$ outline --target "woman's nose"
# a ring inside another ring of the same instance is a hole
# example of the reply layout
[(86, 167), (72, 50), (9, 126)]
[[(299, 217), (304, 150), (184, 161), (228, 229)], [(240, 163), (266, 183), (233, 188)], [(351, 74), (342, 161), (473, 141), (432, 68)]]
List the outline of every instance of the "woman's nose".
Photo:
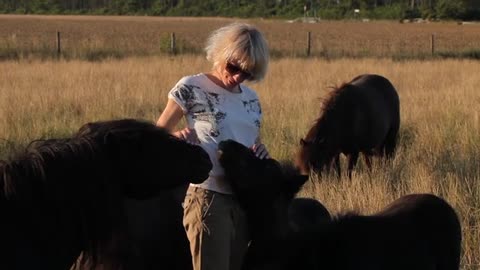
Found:
[(242, 82), (249, 76), (241, 72), (240, 73), (233, 75), (234, 80), (238, 83)]

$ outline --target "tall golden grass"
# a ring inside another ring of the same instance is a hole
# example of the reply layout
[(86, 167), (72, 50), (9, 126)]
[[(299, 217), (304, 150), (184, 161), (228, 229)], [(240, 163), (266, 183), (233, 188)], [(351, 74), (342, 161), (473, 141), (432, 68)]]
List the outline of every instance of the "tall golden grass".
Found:
[(61, 32), (61, 50), (64, 57), (70, 59), (102, 59), (109, 56), (120, 57), (135, 55), (156, 55), (168, 52), (170, 43), (170, 33), (176, 33), (178, 52), (197, 53), (201, 51), (205, 39), (210, 31), (229, 22), (242, 21), (254, 23), (264, 32), (270, 44), (273, 55), (290, 56), (305, 56), (307, 48), (307, 32), (311, 32), (311, 54), (328, 58), (349, 57), (370, 57), (420, 58), (431, 57), (431, 38), (434, 34), (434, 51), (439, 55), (456, 56), (464, 54), (478, 54), (480, 38), (480, 24), (463, 25), (451, 22), (435, 23), (401, 23), (393, 21), (373, 21), (369, 22), (351, 21), (321, 21), (317, 23), (289, 23), (283, 20), (273, 20), (226, 18), (145, 17), (95, 16), (84, 16), (0, 15), (0, 58), (24, 58), (39, 57), (46, 58), (55, 56), (57, 31)]
[[(325, 96), (330, 87), (349, 80), (360, 73), (377, 73), (388, 77), (398, 90), (401, 102), (401, 128), (398, 150), (392, 162), (386, 165), (376, 163), (371, 174), (360, 161), (351, 181), (338, 181), (332, 177), (318, 178), (313, 174), (311, 182), (302, 190), (301, 195), (318, 198), (334, 213), (355, 209), (362, 213), (373, 213), (403, 194), (422, 192), (434, 193), (446, 199), (457, 210), (463, 226), (462, 263), (464, 269), (478, 269), (480, 262), (480, 133), (479, 107), (480, 62), (463, 60), (425, 61), (396, 61), (382, 59), (334, 60), (284, 58), (273, 60), (268, 75), (263, 82), (252, 85), (258, 92), (262, 101), (264, 116), (262, 136), (273, 158), (284, 160), (292, 160), (299, 140), (319, 115), (321, 98)], [(166, 103), (167, 93), (181, 76), (209, 70), (210, 66), (202, 56), (187, 56), (132, 58), (91, 63), (79, 61), (9, 61), (0, 63), (0, 157), (5, 158), (16, 149), (34, 139), (67, 136), (85, 122), (104, 119), (133, 117), (155, 121)]]

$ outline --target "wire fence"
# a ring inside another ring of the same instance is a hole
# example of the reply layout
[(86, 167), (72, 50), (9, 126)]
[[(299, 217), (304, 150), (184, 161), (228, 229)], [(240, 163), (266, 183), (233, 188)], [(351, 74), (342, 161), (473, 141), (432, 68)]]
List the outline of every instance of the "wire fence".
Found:
[[(195, 36), (180, 32), (154, 32), (116, 33), (55, 31), (45, 32), (28, 33), (16, 32), (0, 36), (0, 59), (13, 59), (34, 57), (47, 58), (57, 57), (87, 59), (94, 60), (110, 57), (117, 58), (132, 56), (143, 56), (167, 54), (202, 54), (204, 39), (201, 35)], [(425, 33), (415, 36), (396, 36), (390, 39), (386, 37), (364, 36), (353, 37), (347, 35), (340, 38), (316, 31), (301, 31), (283, 33), (265, 32), (270, 43), (272, 57), (300, 57), (349, 58), (374, 57), (391, 58), (417, 58), (445, 57), (480, 58), (480, 37), (478, 42), (461, 39), (457, 42), (452, 42), (451, 37), (445, 33)]]

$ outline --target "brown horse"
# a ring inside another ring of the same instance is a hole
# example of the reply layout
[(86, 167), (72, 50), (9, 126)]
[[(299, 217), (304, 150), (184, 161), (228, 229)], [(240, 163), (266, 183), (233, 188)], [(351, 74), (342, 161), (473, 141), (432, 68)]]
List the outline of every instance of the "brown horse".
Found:
[(24, 152), (19, 153), (11, 159), (0, 161), (0, 230), (3, 234), (0, 243), (0, 269), (68, 269), (83, 250), (84, 255), (79, 265), (87, 264), (94, 268), (99, 262), (107, 269), (127, 268), (130, 257), (130, 249), (127, 228), (127, 221), (124, 206), (124, 198), (147, 199), (166, 189), (184, 185), (190, 181), (198, 183), (206, 179), (212, 166), (208, 155), (201, 147), (192, 145), (177, 139), (164, 130), (151, 123), (129, 119), (91, 123), (86, 125), (71, 138), (36, 141), (30, 144)]
[(339, 177), (341, 175), (339, 154), (344, 153), (348, 158), (348, 176), (351, 177), (352, 171), (358, 159), (359, 153), (363, 153), (367, 166), (371, 169), (371, 155), (392, 157), (395, 151), (397, 135), (400, 123), (399, 98), (396, 90), (389, 80), (379, 75), (366, 74), (356, 77), (352, 81), (334, 89), (325, 100), (323, 104), (321, 115), (308, 132), (305, 138), (300, 140), (300, 149), (296, 158), (296, 163), (302, 173), (308, 173), (312, 170), (319, 173), (326, 168), (327, 172), (331, 167), (335, 168)]

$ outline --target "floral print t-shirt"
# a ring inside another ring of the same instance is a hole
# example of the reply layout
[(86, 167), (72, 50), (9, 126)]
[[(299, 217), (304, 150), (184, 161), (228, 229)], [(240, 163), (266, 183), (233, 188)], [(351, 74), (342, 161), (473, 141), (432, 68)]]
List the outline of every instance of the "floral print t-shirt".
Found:
[(231, 194), (231, 187), (223, 179), (223, 170), (219, 163), (217, 151), (219, 143), (224, 140), (231, 139), (250, 147), (254, 144), (259, 135), (262, 112), (257, 94), (253, 90), (242, 84), (240, 85), (241, 93), (232, 93), (212, 82), (204, 73), (195, 75), (183, 77), (172, 89), (168, 94), (168, 98), (172, 99), (181, 107), (185, 114), (188, 127), (195, 129), (202, 146), (209, 155), (213, 164), (213, 168), (208, 179), (200, 184), (192, 184), (192, 185), (222, 193)]

